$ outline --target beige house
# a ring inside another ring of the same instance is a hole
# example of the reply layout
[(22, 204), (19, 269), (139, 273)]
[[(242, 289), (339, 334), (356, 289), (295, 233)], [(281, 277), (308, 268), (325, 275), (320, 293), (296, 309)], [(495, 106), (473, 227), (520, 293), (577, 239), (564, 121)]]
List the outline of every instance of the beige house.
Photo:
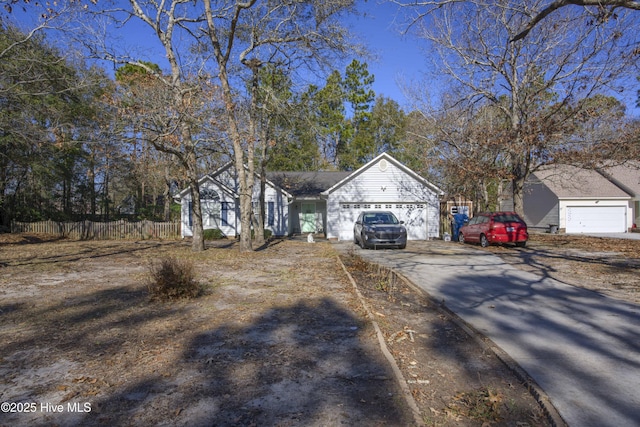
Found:
[[(525, 220), (531, 229), (548, 229), (552, 226), (558, 227), (562, 233), (604, 233), (629, 231), (639, 222), (640, 180), (640, 165), (629, 162), (623, 165), (610, 165), (595, 169), (586, 169), (570, 165), (552, 165), (544, 167), (533, 173), (527, 181), (524, 190), (524, 206)], [(513, 210), (513, 200), (506, 200), (501, 205), (502, 210)]]

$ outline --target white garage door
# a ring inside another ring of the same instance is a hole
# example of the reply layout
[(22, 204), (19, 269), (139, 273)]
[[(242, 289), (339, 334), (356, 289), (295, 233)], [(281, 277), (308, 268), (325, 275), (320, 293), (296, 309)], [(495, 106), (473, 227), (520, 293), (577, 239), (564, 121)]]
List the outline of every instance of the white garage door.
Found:
[(569, 206), (566, 212), (566, 233), (590, 233), (613, 232), (626, 232), (626, 206), (597, 206), (579, 207)]
[(353, 240), (353, 226), (360, 212), (367, 210), (384, 210), (393, 212), (400, 221), (404, 221), (407, 231), (409, 240), (427, 240), (427, 213), (426, 204), (422, 203), (386, 203), (380, 204), (346, 203), (341, 203), (340, 207), (339, 224), (339, 240)]

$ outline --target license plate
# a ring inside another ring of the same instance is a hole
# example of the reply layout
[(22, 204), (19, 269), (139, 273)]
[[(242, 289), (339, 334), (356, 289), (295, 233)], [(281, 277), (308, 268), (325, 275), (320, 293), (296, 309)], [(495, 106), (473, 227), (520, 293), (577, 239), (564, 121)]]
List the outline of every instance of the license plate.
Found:
[(506, 230), (509, 232), (513, 232), (515, 231), (515, 227), (506, 227)]

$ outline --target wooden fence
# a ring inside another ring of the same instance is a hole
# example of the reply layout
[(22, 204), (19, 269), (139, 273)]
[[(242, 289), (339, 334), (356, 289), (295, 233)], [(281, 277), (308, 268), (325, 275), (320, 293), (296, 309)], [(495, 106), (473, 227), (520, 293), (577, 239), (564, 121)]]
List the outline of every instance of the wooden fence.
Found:
[(121, 220), (120, 221), (104, 222), (83, 221), (73, 222), (42, 221), (38, 222), (22, 222), (12, 221), (11, 228), (11, 233), (40, 233), (81, 240), (103, 240), (126, 239), (140, 240), (147, 239), (175, 239), (180, 237), (180, 222), (161, 222), (145, 221), (132, 222)]

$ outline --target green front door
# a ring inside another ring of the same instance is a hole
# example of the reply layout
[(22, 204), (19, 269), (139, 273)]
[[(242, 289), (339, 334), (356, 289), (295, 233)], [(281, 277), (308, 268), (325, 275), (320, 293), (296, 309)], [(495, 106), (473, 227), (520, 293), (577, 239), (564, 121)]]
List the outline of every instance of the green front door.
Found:
[(303, 202), (301, 206), (300, 224), (302, 233), (316, 233), (316, 207), (314, 202)]

